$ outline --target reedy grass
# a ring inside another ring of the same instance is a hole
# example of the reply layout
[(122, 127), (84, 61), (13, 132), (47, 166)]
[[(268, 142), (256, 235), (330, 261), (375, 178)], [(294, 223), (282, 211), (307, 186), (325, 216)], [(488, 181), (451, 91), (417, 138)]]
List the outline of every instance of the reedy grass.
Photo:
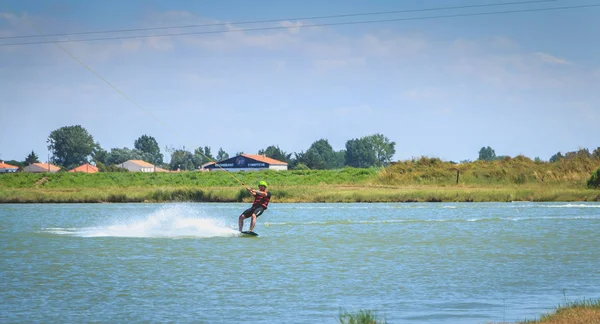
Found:
[(442, 161), (436, 158), (423, 157), (409, 161), (398, 162), (382, 171), (380, 175), (380, 180), (385, 183), (392, 184), (430, 184), (443, 185), (456, 184), (457, 172), (459, 177), (459, 184), (476, 185), (501, 185), (538, 184), (545, 183), (553, 185), (559, 184), (574, 187), (586, 186), (592, 172), (600, 166), (600, 160), (591, 158), (580, 158), (564, 159), (555, 163), (535, 162), (525, 156), (519, 156), (489, 162), (485, 161), (477, 161), (469, 163), (457, 164)]
[(346, 311), (341, 311), (339, 315), (339, 323), (342, 324), (383, 324), (388, 322), (386, 320), (382, 321), (378, 320), (376, 315), (370, 310), (360, 310), (355, 313), (350, 313)]
[[(340, 203), (363, 202), (476, 202), (547, 201), (600, 201), (600, 192), (588, 189), (569, 189), (535, 186), (506, 187), (500, 186), (444, 186), (400, 186), (334, 185), (292, 186), (282, 185), (271, 189), (272, 195), (272, 202), (291, 203), (304, 202), (315, 203), (336, 202)], [(251, 197), (243, 187), (194, 187), (184, 186), (178, 187), (162, 186), (160, 187), (124, 187), (102, 188), (24, 188), (8, 189), (0, 188), (0, 203), (73, 202), (89, 203), (114, 202), (167, 202), (171, 201), (186, 202), (251, 202)]]
[(600, 299), (585, 299), (573, 302), (565, 302), (565, 304), (557, 306), (553, 312), (541, 315), (539, 320), (527, 320), (518, 323), (529, 324), (537, 323), (542, 324), (556, 324), (561, 323), (584, 324), (600, 323)]

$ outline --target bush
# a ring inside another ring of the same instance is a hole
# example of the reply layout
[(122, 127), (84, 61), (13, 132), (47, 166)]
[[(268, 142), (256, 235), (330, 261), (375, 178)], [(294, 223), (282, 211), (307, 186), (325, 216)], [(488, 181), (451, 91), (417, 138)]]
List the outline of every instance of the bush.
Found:
[(591, 177), (588, 181), (587, 184), (588, 188), (591, 188), (596, 189), (600, 188), (600, 166), (596, 171), (592, 173)]

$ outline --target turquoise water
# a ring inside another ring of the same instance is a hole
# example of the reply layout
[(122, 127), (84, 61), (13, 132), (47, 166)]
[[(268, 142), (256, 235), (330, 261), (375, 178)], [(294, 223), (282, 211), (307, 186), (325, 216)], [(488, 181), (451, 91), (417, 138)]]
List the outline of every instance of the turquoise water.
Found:
[(238, 237), (237, 217), (249, 204), (186, 203), (178, 204), (58, 204), (0, 205), (0, 323), (162, 322), (232, 323), (336, 323), (340, 311), (371, 310), (390, 323), (484, 323), (532, 319), (552, 310), (559, 304), (585, 298), (600, 298), (600, 203), (523, 203), (500, 203), (272, 204), (255, 226), (259, 237)]

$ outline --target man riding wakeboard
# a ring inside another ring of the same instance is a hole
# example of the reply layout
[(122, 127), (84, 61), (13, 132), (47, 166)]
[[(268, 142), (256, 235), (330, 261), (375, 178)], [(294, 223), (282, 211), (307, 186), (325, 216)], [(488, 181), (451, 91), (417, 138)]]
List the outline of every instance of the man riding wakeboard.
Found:
[(242, 232), (243, 227), (244, 219), (251, 217), (251, 222), (249, 231), (253, 233), (253, 230), (256, 224), (256, 220), (267, 208), (269, 201), (271, 197), (271, 193), (267, 191), (267, 185), (266, 181), (259, 181), (259, 190), (252, 189), (246, 186), (246, 188), (255, 199), (251, 207), (245, 210), (239, 217), (239, 231)]

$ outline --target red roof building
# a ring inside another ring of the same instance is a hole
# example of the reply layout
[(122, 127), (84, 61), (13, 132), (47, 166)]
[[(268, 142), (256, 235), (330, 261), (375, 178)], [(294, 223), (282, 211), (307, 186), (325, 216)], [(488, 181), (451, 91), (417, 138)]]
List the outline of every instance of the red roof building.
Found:
[(68, 171), (71, 172), (78, 172), (91, 173), (95, 173), (99, 172), (98, 168), (95, 166), (91, 165), (88, 163), (87, 163)]
[(5, 161), (0, 161), (0, 173), (12, 173), (17, 172), (18, 168), (18, 166), (11, 165), (6, 163), (3, 162)]

